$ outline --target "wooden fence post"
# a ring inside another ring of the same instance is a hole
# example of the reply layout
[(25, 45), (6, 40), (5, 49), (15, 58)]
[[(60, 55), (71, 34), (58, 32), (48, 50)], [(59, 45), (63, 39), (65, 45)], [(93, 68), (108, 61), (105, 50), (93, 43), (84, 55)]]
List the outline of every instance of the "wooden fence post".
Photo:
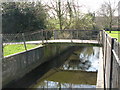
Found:
[[(0, 90), (2, 90), (2, 68), (3, 56), (3, 44), (2, 31), (2, 10), (0, 10)], [(0, 5), (0, 8), (2, 8), (2, 5)]]
[(104, 43), (103, 41), (104, 46), (103, 49), (104, 49), (103, 54), (103, 58), (104, 56), (103, 61), (104, 59), (103, 63), (104, 75), (104, 89), (106, 90), (106, 76), (105, 78), (106, 70), (106, 65), (107, 53), (107, 46), (108, 48), (107, 43), (107, 39), (108, 37), (106, 33), (104, 31), (104, 41), (103, 39)]
[[(120, 41), (118, 44), (118, 53), (120, 53)], [(120, 54), (118, 54), (119, 60), (120, 58)]]

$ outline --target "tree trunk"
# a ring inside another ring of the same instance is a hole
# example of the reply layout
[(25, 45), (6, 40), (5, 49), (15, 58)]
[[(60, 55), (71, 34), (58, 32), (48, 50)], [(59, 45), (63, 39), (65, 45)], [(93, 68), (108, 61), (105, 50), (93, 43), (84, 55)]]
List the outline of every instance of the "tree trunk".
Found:
[(59, 0), (58, 5), (58, 10), (59, 8), (58, 13), (59, 23), (59, 27), (61, 31), (62, 29), (62, 19), (61, 15), (62, 17), (61, 12), (61, 1)]

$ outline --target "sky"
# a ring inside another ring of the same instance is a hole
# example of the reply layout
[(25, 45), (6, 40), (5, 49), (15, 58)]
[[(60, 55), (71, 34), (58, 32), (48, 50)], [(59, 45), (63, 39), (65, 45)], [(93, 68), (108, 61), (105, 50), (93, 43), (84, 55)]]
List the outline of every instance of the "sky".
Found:
[[(95, 11), (99, 9), (102, 3), (107, 2), (109, 0), (79, 0), (79, 4), (83, 4), (86, 8), (85, 13), (86, 11), (86, 10)], [(110, 0), (110, 2), (114, 3), (115, 1), (116, 3), (117, 5), (118, 3), (118, 1), (120, 1), (120, 0), (114, 0)]]
[[(102, 3), (110, 1), (113, 5), (118, 5), (118, 3), (120, 0), (74, 0), (75, 2), (78, 2), (79, 6), (82, 6), (80, 9), (83, 13), (87, 13), (89, 10), (90, 12), (95, 12), (98, 11)], [(17, 1), (42, 1), (44, 3), (50, 4), (50, 1), (53, 1), (53, 0), (17, 0)], [(4, 0), (4, 1), (16, 1), (16, 0)], [(118, 12), (116, 11), (115, 15), (118, 16)], [(67, 0), (61, 0), (61, 1), (67, 1)], [(68, 1), (73, 1), (73, 0), (68, 0)], [(114, 4), (114, 2), (116, 3)], [(54, 0), (55, 1), (55, 0)]]
[[(120, 0), (75, 0), (73, 1), (77, 1), (80, 6), (82, 6), (81, 9), (81, 10), (83, 13), (87, 13), (89, 11), (93, 12), (96, 11), (94, 12), (98, 11), (102, 3), (110, 1), (113, 5), (119, 5), (118, 4), (118, 3)], [(40, 0), (43, 2), (50, 3), (50, 0)], [(117, 17), (118, 13), (118, 12), (116, 12), (115, 14)], [(73, 0), (68, 0), (70, 1), (71, 1)], [(66, 1), (67, 1), (67, 0), (63, 0)], [(51, 1), (52, 1), (53, 0), (51, 0)], [(115, 1), (115, 4), (114, 3)]]

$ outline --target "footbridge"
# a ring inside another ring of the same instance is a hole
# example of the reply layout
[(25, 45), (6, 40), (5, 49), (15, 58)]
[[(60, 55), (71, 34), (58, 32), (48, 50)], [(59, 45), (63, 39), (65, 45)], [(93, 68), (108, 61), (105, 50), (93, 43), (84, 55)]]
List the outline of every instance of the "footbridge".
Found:
[[(99, 57), (101, 58), (99, 62), (99, 68), (97, 78), (97, 88), (105, 88), (103, 89), (111, 88), (109, 89), (116, 88), (120, 88), (120, 45), (115, 38), (111, 38), (104, 30), (39, 30), (41, 31), (23, 33), (13, 34), (3, 34), (3, 46), (5, 46), (11, 44), (23, 44), (25, 49), (25, 51), (11, 55), (3, 57), (2, 67), (3, 67), (2, 73), (3, 83), (3, 88), (7, 86), (7, 85), (24, 76), (28, 73), (30, 72), (43, 63), (47, 61), (51, 58), (58, 54), (58, 52), (61, 53), (65, 50), (69, 49), (68, 45), (63, 48), (59, 47), (60, 48), (54, 47), (49, 48), (49, 52), (45, 50), (48, 50), (46, 45), (44, 48), (44, 46), (45, 44), (50, 43), (74, 43), (81, 44), (100, 45), (102, 48), (101, 53), (103, 57)], [(37, 47), (36, 48), (30, 49), (27, 48), (27, 44), (37, 44), (41, 45)]]

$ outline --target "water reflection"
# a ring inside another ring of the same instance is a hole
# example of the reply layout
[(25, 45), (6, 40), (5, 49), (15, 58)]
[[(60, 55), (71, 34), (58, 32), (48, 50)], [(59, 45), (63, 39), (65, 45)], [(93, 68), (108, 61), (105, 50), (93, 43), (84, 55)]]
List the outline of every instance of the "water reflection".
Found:
[(52, 62), (51, 63), (49, 62), (48, 66), (49, 68), (49, 64), (53, 66), (50, 70), (41, 77), (37, 82), (38, 83), (34, 85), (31, 87), (38, 88), (95, 88), (96, 82), (97, 73), (96, 72), (98, 68), (99, 51), (99, 47), (92, 47), (78, 46), (74, 46), (76, 47), (71, 47), (73, 48), (67, 51), (67, 52), (60, 56)]
[(64, 83), (56, 82), (50, 81), (46, 81), (46, 80), (42, 83), (40, 84), (42, 85), (37, 88), (95, 88), (95, 85), (88, 85), (80, 84), (82, 85), (76, 84), (74, 84), (70, 83), (72, 84)]
[(99, 47), (83, 47), (81, 48), (77, 49), (79, 50), (75, 50), (65, 63), (61, 68), (61, 69), (68, 70), (77, 70), (92, 71), (97, 71), (98, 67), (99, 55)]

